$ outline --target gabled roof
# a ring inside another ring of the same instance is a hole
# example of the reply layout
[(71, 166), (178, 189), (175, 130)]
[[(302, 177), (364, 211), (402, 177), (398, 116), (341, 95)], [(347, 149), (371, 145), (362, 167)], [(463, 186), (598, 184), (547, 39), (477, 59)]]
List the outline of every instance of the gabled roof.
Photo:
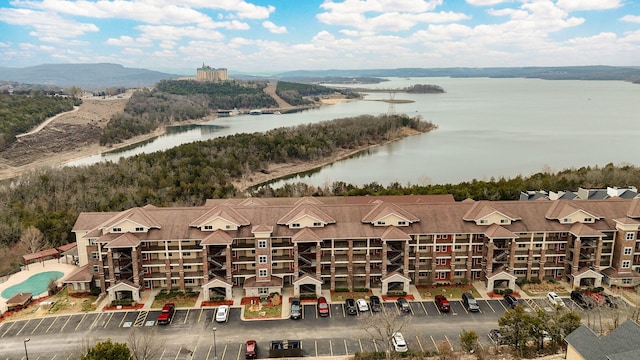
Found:
[(640, 218), (640, 198), (636, 198), (632, 199), (626, 214), (628, 217), (633, 218), (635, 219)]
[(586, 360), (623, 359), (636, 359), (640, 358), (640, 343), (638, 340), (640, 337), (640, 325), (629, 319), (605, 336), (598, 336), (586, 326), (582, 325), (571, 333), (565, 337), (565, 341), (569, 344)]
[(317, 278), (313, 275), (306, 273), (305, 273), (297, 279), (293, 281), (293, 284), (312, 284), (321, 285), (323, 282)]
[(148, 228), (155, 228), (160, 229), (161, 227), (159, 223), (149, 216), (145, 208), (136, 207), (124, 211), (119, 213), (103, 223), (98, 226), (99, 229), (111, 228), (125, 221), (130, 221), (132, 222)]
[(410, 279), (397, 271), (393, 271), (381, 278), (381, 281), (388, 281), (395, 278), (400, 279), (403, 281), (410, 281)]
[(419, 222), (420, 220), (418, 217), (403, 209), (399, 206), (393, 203), (387, 202), (379, 202), (375, 207), (362, 218), (362, 223), (376, 223), (377, 221), (389, 216), (394, 215), (404, 219), (409, 223)]
[(299, 200), (295, 202), (295, 205), (306, 204), (313, 204), (317, 205), (322, 204), (322, 202), (319, 198), (315, 197), (310, 197), (306, 196), (308, 197), (303, 197), (299, 199)]
[(623, 218), (612, 219), (614, 222), (625, 225), (635, 225), (640, 224), (640, 219), (638, 220), (631, 218), (625, 217)]
[(263, 206), (268, 205), (266, 201), (265, 201), (260, 198), (250, 197), (245, 199), (238, 204), (241, 206)]
[(293, 243), (310, 242), (318, 242), (322, 241), (322, 238), (315, 233), (312, 229), (308, 228), (305, 228), (295, 234), (292, 238)]
[(134, 235), (130, 233), (125, 233), (108, 242), (105, 246), (105, 248), (125, 248), (138, 247), (141, 242), (139, 238)]
[(521, 220), (520, 218), (509, 214), (502, 210), (498, 210), (492, 206), (487, 202), (483, 201), (479, 201), (474, 203), (472, 207), (467, 211), (463, 217), (463, 220), (468, 221), (478, 221), (491, 215), (496, 213), (500, 215), (513, 221)]
[(574, 214), (578, 212), (583, 212), (588, 215), (597, 220), (601, 218), (585, 210), (572, 206), (572, 204), (576, 204), (578, 202), (574, 202), (571, 204), (567, 201), (560, 200), (558, 201), (554, 201), (549, 209), (545, 215), (546, 218), (550, 220), (557, 220), (569, 217)]
[(581, 223), (578, 222), (573, 224), (570, 229), (569, 232), (575, 236), (580, 237), (603, 237), (606, 235), (598, 230), (596, 230), (585, 224)]
[(504, 279), (516, 279), (518, 278), (514, 275), (503, 269), (501, 269), (494, 272), (487, 276), (487, 279), (490, 281)]
[(313, 204), (301, 204), (296, 206), (277, 221), (278, 225), (289, 225), (304, 217), (310, 217), (326, 224), (331, 224), (336, 222), (336, 220), (323, 211)]
[(411, 237), (406, 233), (398, 228), (394, 226), (389, 226), (386, 230), (381, 236), (382, 241), (383, 240), (411, 240)]
[(192, 222), (191, 222), (190, 226), (201, 228), (207, 223), (213, 220), (218, 219), (222, 219), (237, 226), (243, 226), (250, 225), (250, 221), (248, 220), (231, 207), (226, 205), (222, 205), (214, 207)]
[(107, 290), (107, 291), (118, 290), (116, 289), (127, 288), (133, 290), (140, 290), (141, 286), (137, 286), (132, 282), (128, 280), (120, 280), (114, 285), (110, 286)]
[(88, 264), (77, 269), (63, 280), (63, 283), (88, 283), (93, 281), (93, 274), (91, 269)]
[(484, 233), (488, 238), (493, 239), (509, 239), (518, 238), (518, 236), (512, 232), (501, 226), (496, 224), (491, 224)]
[(229, 245), (233, 243), (233, 238), (229, 234), (222, 230), (219, 229), (214, 231), (203, 239), (200, 243), (200, 245)]
[(214, 284), (218, 284), (218, 283), (224, 286), (225, 287), (232, 287), (233, 283), (230, 282), (226, 279), (215, 274), (212, 278), (201, 286), (204, 290)]
[(260, 224), (260, 225), (253, 226), (251, 232), (254, 234), (260, 232), (265, 232), (272, 233), (273, 231), (273, 226), (264, 224)]

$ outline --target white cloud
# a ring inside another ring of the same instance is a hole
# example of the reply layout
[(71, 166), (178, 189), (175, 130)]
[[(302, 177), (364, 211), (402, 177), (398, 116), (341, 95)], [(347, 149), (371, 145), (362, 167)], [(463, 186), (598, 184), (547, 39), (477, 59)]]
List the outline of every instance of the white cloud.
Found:
[(640, 15), (626, 15), (619, 19), (625, 22), (640, 23)]
[(216, 40), (220, 40), (224, 38), (223, 34), (217, 31), (193, 26), (183, 26), (185, 27), (173, 26), (141, 25), (136, 27), (136, 29), (142, 32), (144, 37), (149, 39), (178, 41), (183, 38), (194, 38)]
[(7, 42), (0, 42), (0, 47), (5, 48), (10, 47), (11, 45), (11, 43)]
[(264, 21), (262, 24), (263, 27), (272, 33), (279, 34), (283, 34), (287, 33), (287, 30), (285, 26), (278, 26), (273, 23), (274, 22), (268, 21)]
[(326, 0), (319, 6), (330, 11), (332, 13), (355, 13), (378, 12), (401, 12), (420, 13), (434, 10), (437, 6), (442, 5), (443, 0), (357, 0), (346, 0), (342, 2), (335, 2), (331, 0)]
[(121, 36), (118, 38), (110, 38), (105, 42), (109, 45), (127, 47), (148, 47), (153, 45), (151, 40), (143, 37), (135, 38), (128, 36)]
[(620, 0), (557, 0), (557, 6), (564, 9), (568, 11), (597, 10), (614, 9), (622, 6)]
[(509, 1), (510, 0), (466, 0), (467, 3), (474, 6), (488, 6), (495, 5)]
[(137, 48), (125, 48), (122, 50), (122, 54), (131, 55), (143, 55), (144, 53), (141, 49)]
[(28, 33), (32, 36), (37, 37), (42, 41), (49, 42), (60, 42), (64, 39), (80, 36), (88, 32), (95, 32), (100, 31), (96, 25), (88, 23), (80, 23), (75, 21), (62, 18), (54, 14), (26, 9), (4, 8), (0, 8), (0, 21), (13, 25), (17, 25), (34, 28)]

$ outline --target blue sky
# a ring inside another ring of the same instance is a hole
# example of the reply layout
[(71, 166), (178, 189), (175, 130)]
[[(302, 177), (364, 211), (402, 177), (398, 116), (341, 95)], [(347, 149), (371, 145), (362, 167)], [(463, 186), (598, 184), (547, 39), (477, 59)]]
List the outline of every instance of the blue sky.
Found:
[(215, 67), (226, 67), (232, 73), (265, 73), (289, 70), (398, 68), (403, 67), (479, 67), (512, 66), (613, 65), (640, 66), (640, 1), (636, 0), (185, 0), (0, 0), (0, 66), (21, 67), (49, 63), (91, 63), (106, 62), (189, 75), (203, 63)]

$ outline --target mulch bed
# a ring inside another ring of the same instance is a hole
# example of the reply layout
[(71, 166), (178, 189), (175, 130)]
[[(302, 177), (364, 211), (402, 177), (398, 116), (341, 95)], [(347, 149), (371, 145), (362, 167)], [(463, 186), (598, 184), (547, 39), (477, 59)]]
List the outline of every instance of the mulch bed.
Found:
[(202, 307), (207, 307), (211, 306), (211, 307), (215, 306), (226, 305), (230, 306), (234, 304), (234, 301), (232, 300), (224, 300), (222, 301), (202, 301), (201, 306)]
[(243, 297), (241, 300), (241, 305), (247, 305), (256, 304), (260, 303), (260, 297)]
[[(502, 298), (505, 296), (502, 294), (497, 294), (493, 292), (488, 292), (487, 295), (492, 298)], [(520, 294), (516, 292), (513, 292), (509, 294), (513, 296), (516, 298), (521, 298), (521, 296)]]
[(138, 304), (134, 306), (132, 305), (123, 305), (119, 308), (116, 306), (107, 306), (103, 307), (102, 311), (124, 310), (138, 310), (143, 308), (144, 306), (144, 304)]
[(394, 296), (382, 295), (382, 299), (385, 301), (394, 301), (398, 299), (399, 298), (403, 297), (408, 300), (415, 300), (415, 297), (411, 294), (406, 294), (408, 295), (400, 296)]

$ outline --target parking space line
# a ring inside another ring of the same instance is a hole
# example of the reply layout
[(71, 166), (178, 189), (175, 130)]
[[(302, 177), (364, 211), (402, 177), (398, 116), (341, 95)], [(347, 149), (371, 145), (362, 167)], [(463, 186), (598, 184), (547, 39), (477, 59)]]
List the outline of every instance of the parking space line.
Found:
[(378, 349), (376, 340), (374, 338), (373, 342), (374, 346), (376, 352), (378, 352)]
[(87, 315), (86, 312), (82, 317), (80, 321), (77, 325), (75, 329), (73, 330), (76, 331), (77, 331), (79, 327), (80, 326)]
[(20, 335), (20, 334), (31, 320), (27, 320), (26, 322), (21, 329), (17, 332), (16, 336), (19, 335)]
[(53, 354), (55, 355), (51, 358), (51, 360), (55, 360), (56, 356), (57, 356), (57, 354)]
[(163, 349), (163, 351), (159, 359), (159, 360), (163, 360), (162, 359), (166, 351), (166, 349), (167, 348)]
[(412, 315), (415, 315), (413, 309), (411, 305), (411, 303), (409, 303), (409, 308)]
[(500, 300), (498, 301), (501, 306), (502, 306), (504, 310), (507, 310), (507, 308), (504, 304), (502, 300), (501, 302)]
[(426, 307), (425, 307), (423, 302), (420, 302), (421, 307), (422, 306), (423, 310), (427, 316), (428, 315), (429, 315), (426, 309)]
[(462, 302), (460, 300), (459, 302), (461, 306), (465, 312), (466, 313), (468, 314), (468, 312), (466, 308)]
[(70, 360), (73, 354), (74, 353), (70, 354), (69, 355), (66, 360)]
[(181, 346), (178, 351), (174, 359), (175, 360), (177, 360), (181, 352), (182, 348), (182, 346)]
[(204, 309), (201, 308), (200, 314), (199, 314), (198, 318), (197, 323), (200, 323), (201, 319)]
[(206, 360), (208, 360), (211, 352), (212, 347), (210, 344), (209, 349), (209, 351), (208, 349)]
[(190, 358), (192, 359), (194, 354), (195, 354), (197, 349), (197, 345), (196, 345), (191, 353), (191, 354)]
[(439, 353), (440, 352), (436, 343), (433, 337), (433, 336), (430, 335), (430, 337), (432, 341), (432, 343), (433, 343), (437, 353)]
[(113, 311), (109, 316), (108, 320), (107, 321), (104, 326), (105, 330), (106, 329), (108, 325), (114, 314)]
[(451, 351), (455, 350), (454, 349), (453, 346), (451, 342), (447, 336), (446, 333), (444, 336), (449, 345)]
[(344, 306), (341, 304), (340, 305), (343, 313), (343, 317), (346, 317), (345, 310)]
[(489, 301), (485, 300), (485, 301), (487, 304), (491, 309), (494, 313), (496, 312), (491, 305), (491, 303)]
[(227, 349), (227, 345), (229, 344), (225, 344), (222, 355), (221, 359), (224, 359)]
[(5, 337), (3, 336), (6, 335), (7, 332), (14, 326), (16, 322), (12, 322), (8, 329), (5, 331), (1, 337)]
[(242, 344), (240, 344), (239, 347), (237, 358), (236, 360), (240, 360), (241, 352), (242, 348)]
[(70, 315), (67, 319), (67, 320), (60, 330), (60, 332), (63, 331), (66, 326), (72, 317), (74, 315)]
[(32, 332), (30, 333), (32, 334), (36, 333), (35, 332), (38, 328), (45, 318), (43, 317), (40, 321), (36, 326)]
[(187, 312), (185, 318), (183, 322), (183, 324), (186, 324), (187, 320), (189, 315), (190, 309), (187, 309)]
[(478, 344), (482, 350), (484, 350), (484, 346), (482, 344), (479, 340), (479, 339), (478, 337), (477, 342)]
[(128, 310), (123, 317), (119, 325), (119, 327), (123, 327), (122, 326), (125, 320), (128, 313)]
[(315, 356), (317, 359), (318, 355), (317, 340), (314, 340), (315, 352)]
[(329, 339), (330, 351), (330, 355), (333, 356), (333, 352), (332, 343), (331, 339)]
[(349, 354), (348, 347), (346, 339), (342, 339), (344, 340), (344, 343), (346, 355), (347, 357)]
[(55, 322), (56, 322), (59, 317), (54, 317), (54, 320), (53, 321), (46, 330), (45, 333), (48, 333), (51, 328)]
[(424, 349), (418, 336), (416, 334), (416, 339), (420, 347), (422, 353), (423, 351), (424, 353)]
[(103, 314), (104, 313), (102, 313), (98, 314), (98, 315), (90, 326), (89, 329), (93, 329)]
[(360, 349), (361, 354), (363, 351), (362, 342), (361, 344), (361, 339), (358, 339), (358, 340), (359, 345)]
[(318, 319), (318, 313), (317, 302), (314, 306), (315, 314), (316, 319)]

